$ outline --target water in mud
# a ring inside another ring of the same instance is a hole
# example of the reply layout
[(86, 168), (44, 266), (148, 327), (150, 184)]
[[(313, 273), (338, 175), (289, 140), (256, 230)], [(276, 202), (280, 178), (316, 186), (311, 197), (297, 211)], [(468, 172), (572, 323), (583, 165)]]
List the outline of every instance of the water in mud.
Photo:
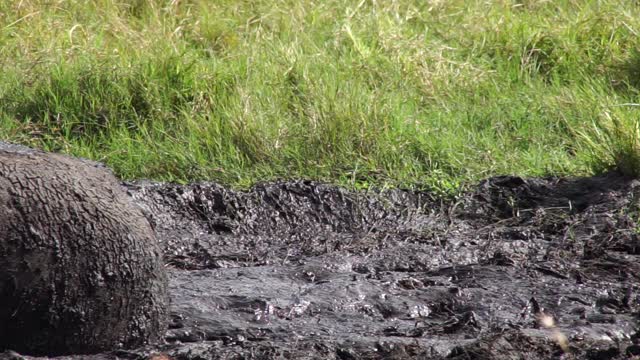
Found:
[[(490, 178), (460, 198), (449, 201), (437, 200), (427, 193), (393, 190), (377, 193), (351, 192), (331, 186), (305, 181), (261, 184), (246, 192), (233, 191), (211, 183), (180, 185), (140, 182), (125, 184), (126, 190), (148, 216), (162, 244), (169, 274), (172, 301), (170, 329), (164, 346), (78, 357), (85, 359), (148, 359), (159, 352), (173, 359), (547, 359), (628, 359), (640, 355), (640, 241), (636, 230), (640, 216), (640, 182), (613, 175), (579, 179), (523, 179), (516, 177)], [(20, 356), (6, 351), (5, 357)]]

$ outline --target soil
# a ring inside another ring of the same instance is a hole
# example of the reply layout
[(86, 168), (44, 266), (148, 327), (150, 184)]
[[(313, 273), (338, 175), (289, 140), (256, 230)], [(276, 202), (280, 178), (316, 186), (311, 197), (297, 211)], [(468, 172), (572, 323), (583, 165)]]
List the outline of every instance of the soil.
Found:
[[(172, 298), (170, 327), (164, 346), (131, 350), (117, 350), (80, 359), (161, 359), (191, 360), (213, 359), (628, 359), (640, 356), (640, 240), (637, 227), (640, 216), (640, 182), (611, 173), (600, 177), (571, 179), (561, 178), (527, 179), (509, 176), (490, 178), (456, 200), (440, 200), (427, 193), (395, 189), (381, 192), (352, 192), (333, 186), (307, 181), (261, 184), (245, 192), (235, 191), (210, 183), (184, 185), (137, 182), (124, 184), (131, 198), (144, 209), (163, 247)], [(4, 358), (22, 358), (18, 354), (6, 351)]]

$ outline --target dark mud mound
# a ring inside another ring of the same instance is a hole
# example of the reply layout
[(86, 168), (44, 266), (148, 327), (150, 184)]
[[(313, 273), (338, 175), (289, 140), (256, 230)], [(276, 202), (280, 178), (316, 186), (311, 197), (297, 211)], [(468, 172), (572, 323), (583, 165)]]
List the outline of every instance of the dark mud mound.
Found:
[(118, 181), (108, 170), (93, 163), (56, 154), (50, 154), (0, 142), (0, 351), (10, 348), (32, 354), (72, 354), (98, 352), (120, 347), (137, 347), (163, 339), (167, 322), (167, 280), (159, 248), (153, 232), (144, 216), (121, 189)]
[(640, 242), (637, 234), (640, 188), (637, 182), (612, 174), (590, 179), (529, 179), (502, 176), (484, 181), (473, 190), (455, 201), (439, 201), (424, 193), (395, 190), (378, 193), (351, 192), (314, 182), (291, 182), (259, 185), (247, 192), (232, 191), (213, 184), (176, 185), (145, 183), (127, 184), (131, 197), (146, 211), (162, 244), (170, 272), (172, 319), (165, 346), (103, 355), (137, 360), (161, 351), (176, 359), (627, 359), (640, 354)]

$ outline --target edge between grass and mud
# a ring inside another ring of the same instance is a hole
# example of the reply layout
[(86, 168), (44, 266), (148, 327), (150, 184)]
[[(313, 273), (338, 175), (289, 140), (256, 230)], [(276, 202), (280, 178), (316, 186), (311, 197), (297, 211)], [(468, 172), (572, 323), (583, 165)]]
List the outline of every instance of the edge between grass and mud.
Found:
[(578, 2), (454, 1), (253, 1), (136, 1), (50, 2), (26, 0), (0, 3), (0, 139), (103, 161), (122, 179), (146, 178), (174, 182), (209, 180), (244, 189), (261, 180), (308, 178), (360, 189), (394, 187), (428, 189), (442, 195), (456, 194), (468, 184), (493, 175), (546, 176), (578, 176), (600, 174), (613, 169), (630, 176), (640, 176), (640, 132), (638, 124), (640, 77), (640, 6), (621, 1)]

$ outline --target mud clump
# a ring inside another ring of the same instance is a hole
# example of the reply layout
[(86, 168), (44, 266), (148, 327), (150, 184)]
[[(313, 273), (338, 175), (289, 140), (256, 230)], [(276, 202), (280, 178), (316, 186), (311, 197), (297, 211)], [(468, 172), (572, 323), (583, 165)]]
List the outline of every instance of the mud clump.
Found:
[(161, 340), (166, 330), (168, 305), (167, 279), (158, 245), (154, 233), (139, 209), (132, 203), (111, 173), (99, 164), (55, 154), (49, 154), (0, 142), (0, 266), (0, 350), (9, 349), (29, 354), (55, 355), (92, 353), (123, 347), (137, 347)]
[(308, 181), (260, 184), (248, 191), (233, 191), (212, 183), (178, 185), (141, 182), (125, 184), (133, 201), (143, 208), (159, 238), (169, 270), (169, 289), (172, 299), (170, 323), (165, 345), (103, 355), (143, 360), (153, 353), (163, 353), (175, 359), (628, 359), (640, 353), (640, 242), (636, 231), (640, 214), (640, 183), (614, 174), (599, 177), (574, 179), (525, 179), (507, 176), (488, 179), (455, 200), (440, 200), (425, 192), (390, 190), (382, 192), (351, 192), (336, 187)]

